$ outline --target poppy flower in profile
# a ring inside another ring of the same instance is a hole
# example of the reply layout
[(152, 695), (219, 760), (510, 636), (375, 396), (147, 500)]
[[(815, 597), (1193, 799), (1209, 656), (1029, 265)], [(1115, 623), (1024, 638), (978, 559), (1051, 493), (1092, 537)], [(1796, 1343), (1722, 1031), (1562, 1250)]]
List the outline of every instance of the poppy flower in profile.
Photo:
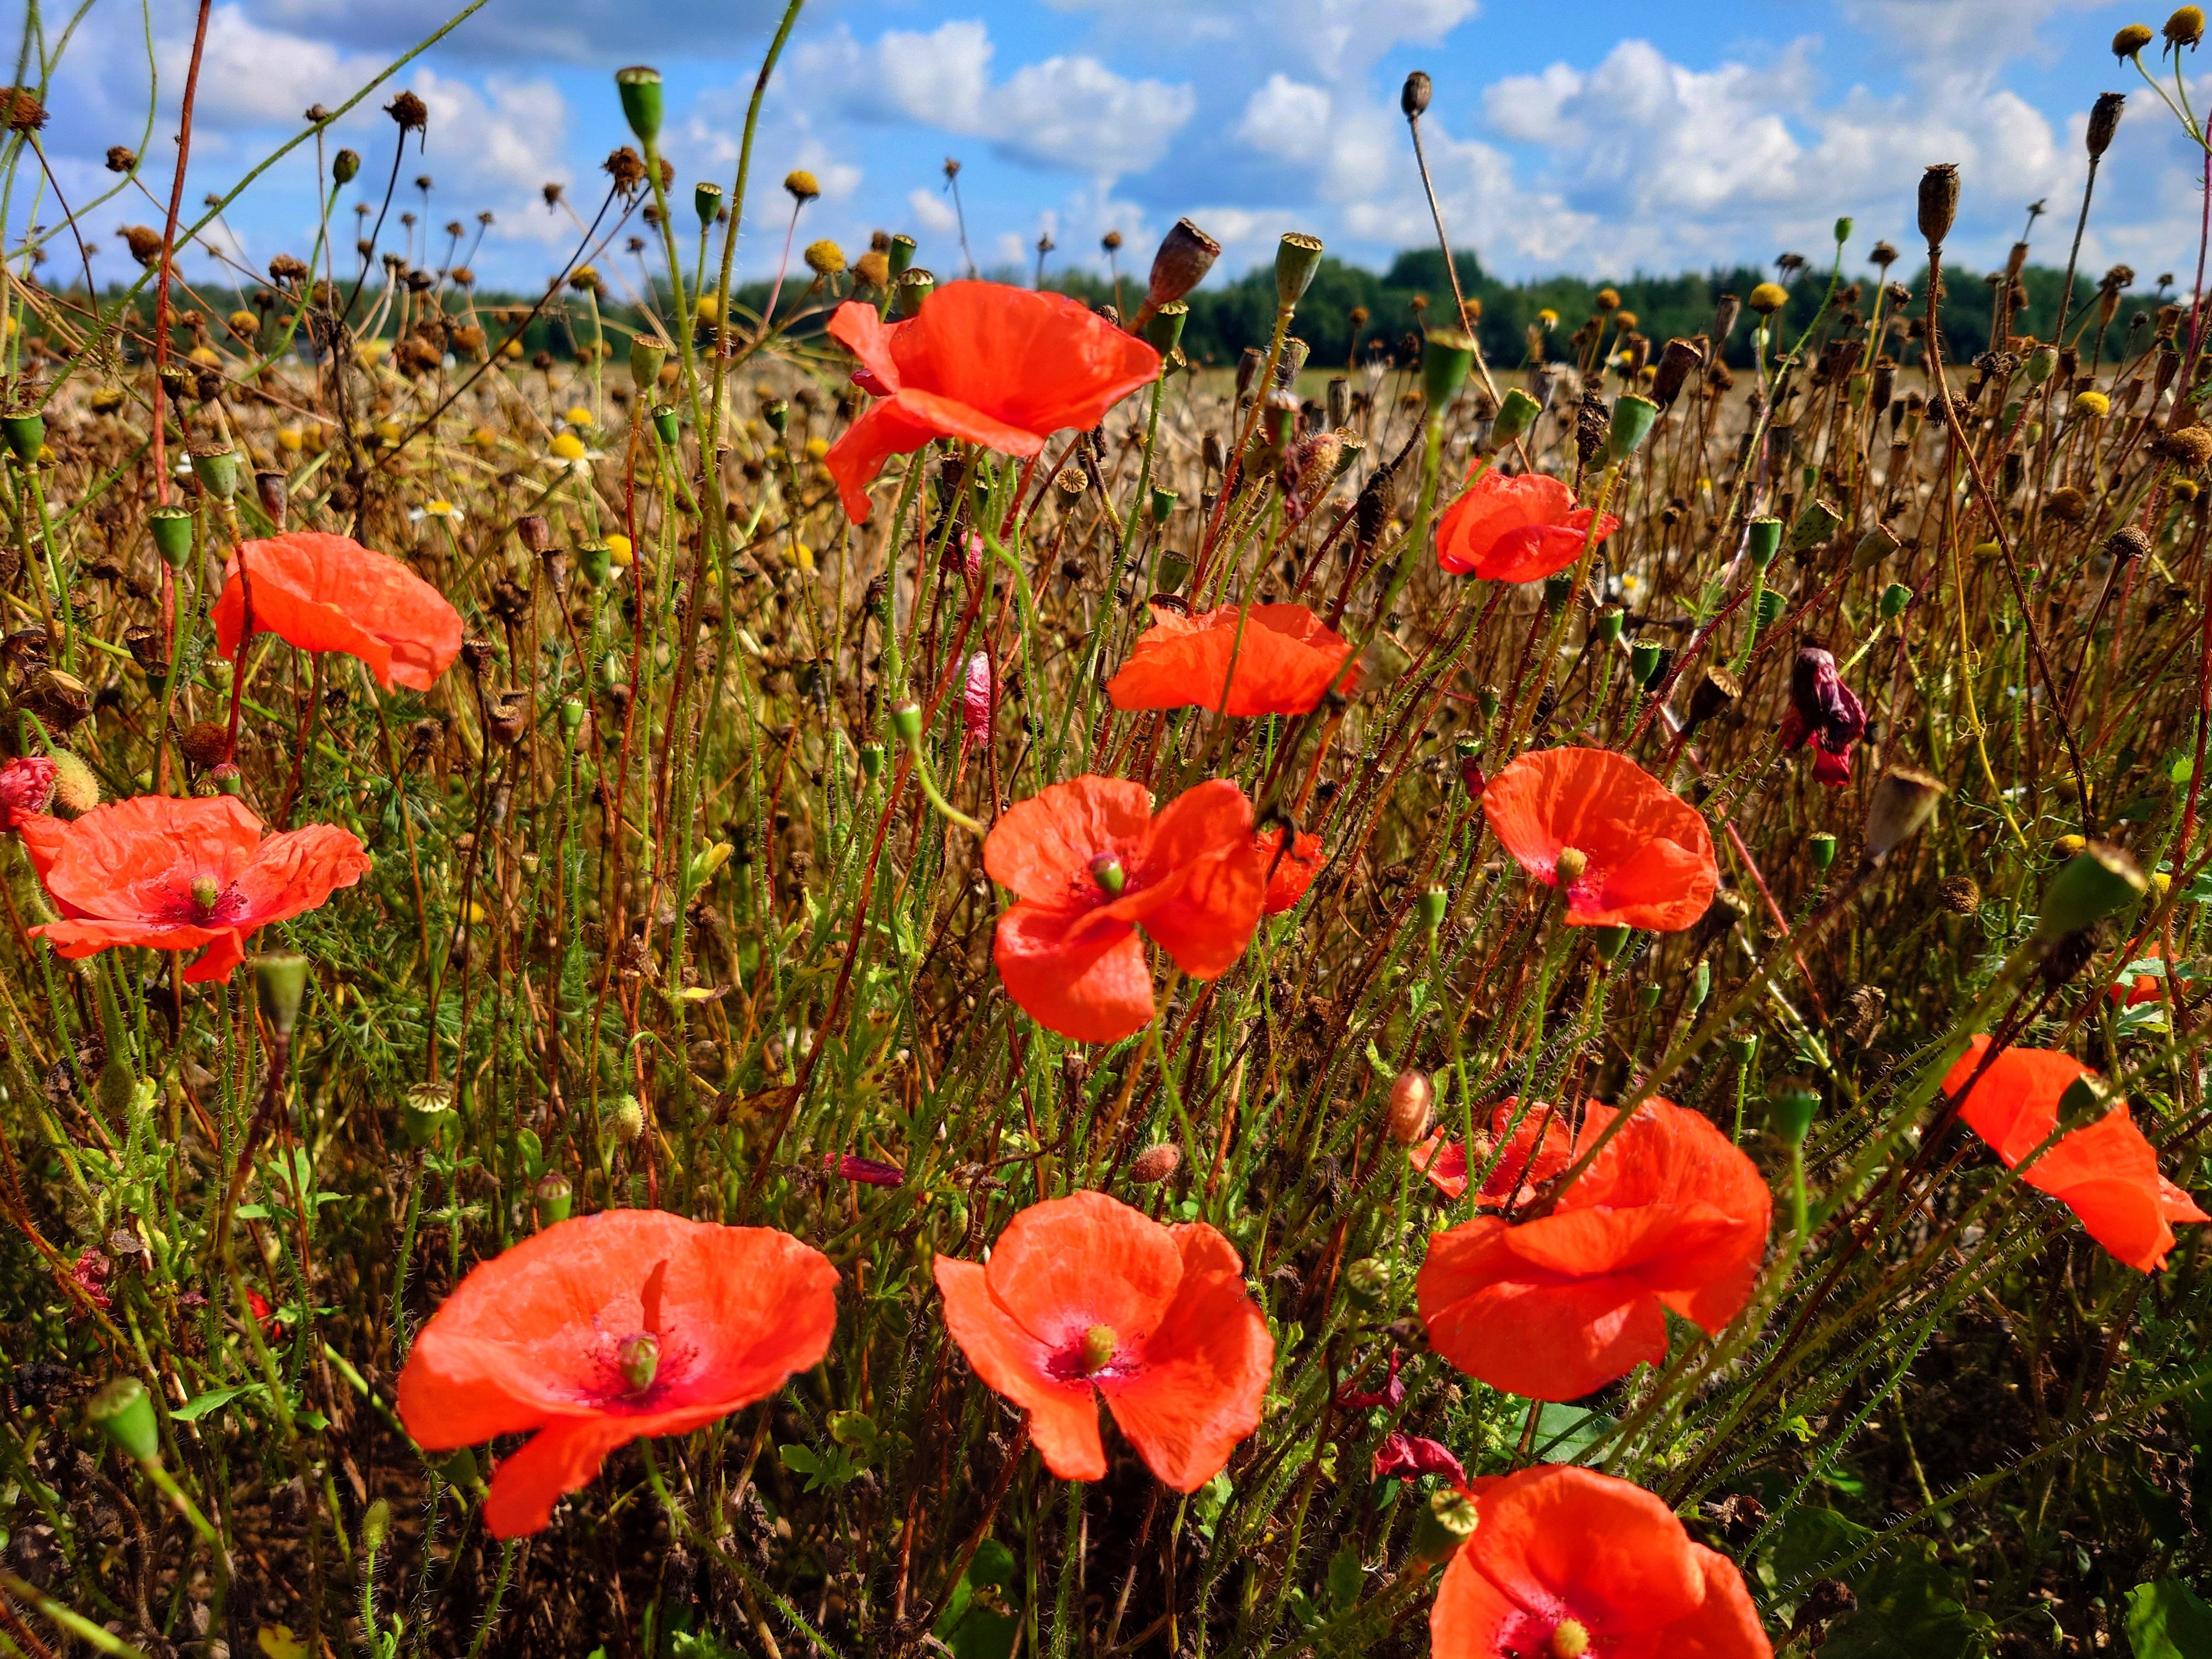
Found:
[[(1302, 605), (1276, 604), (1240, 608), (1232, 605), (1191, 616), (1167, 605), (1152, 607), (1152, 624), (1137, 641), (1128, 660), (1107, 684), (1108, 694), (1117, 709), (1146, 710), (1191, 707), (1239, 717), (1305, 714), (1318, 706), (1354, 647)], [(1356, 682), (1357, 670), (1339, 688), (1349, 691)]]
[(990, 1388), (1030, 1413), (1030, 1436), (1048, 1468), (1059, 1479), (1098, 1480), (1108, 1470), (1097, 1411), (1100, 1398), (1150, 1470), (1171, 1488), (1193, 1492), (1223, 1469), (1234, 1447), (1258, 1428), (1274, 1346), (1261, 1311), (1246, 1291), (1238, 1254), (1222, 1235), (1202, 1222), (1166, 1226), (1098, 1192), (1081, 1192), (1027, 1207), (1007, 1224), (982, 1265), (939, 1255), (933, 1264), (948, 1328), (970, 1364)]
[(258, 928), (319, 908), (335, 890), (353, 885), (373, 866), (357, 838), (338, 827), (317, 823), (270, 836), (252, 811), (232, 797), (185, 798), (152, 795), (112, 802), (68, 822), (43, 816), (25, 820), (19, 828), (31, 863), (64, 919), (30, 928), (68, 959), (80, 958), (121, 945), (183, 952), (209, 947), (183, 976), (188, 983), (225, 980), (242, 959), (247, 939)]
[(1567, 893), (1566, 921), (1576, 926), (1620, 926), (1665, 932), (1686, 929), (1705, 914), (1718, 884), (1712, 841), (1702, 816), (1626, 757), (1606, 750), (1559, 748), (1521, 754), (1489, 781), (1482, 799), (1490, 826), (1505, 848), (1530, 875)]
[(1576, 507), (1573, 491), (1563, 480), (1534, 471), (1510, 477), (1492, 468), (1478, 477), (1439, 520), (1437, 537), (1438, 563), (1445, 572), (1500, 582), (1518, 583), (1540, 580), (1577, 562), (1588, 544), (1601, 544), (1620, 526), (1618, 518), (1609, 514), (1596, 520), (1593, 536), (1594, 508)]
[(1433, 1659), (1771, 1659), (1773, 1650), (1738, 1569), (1726, 1557), (1692, 1540), (1678, 1516), (1660, 1498), (1625, 1480), (1583, 1468), (1550, 1464), (1474, 1484), (1478, 1525), (1445, 1568), (1430, 1619)]
[(1868, 723), (1861, 702), (1842, 679), (1832, 653), (1814, 646), (1801, 647), (1793, 664), (1790, 705), (1778, 733), (1784, 748), (1794, 751), (1814, 741), (1815, 781), (1832, 787), (1847, 786), (1850, 776), (1850, 748), (1864, 736)]
[(544, 1528), (558, 1498), (590, 1483), (610, 1452), (636, 1439), (686, 1433), (771, 1395), (825, 1354), (835, 1327), (835, 1268), (823, 1254), (778, 1230), (702, 1224), (659, 1211), (615, 1210), (558, 1223), (473, 1268), (419, 1333), (398, 1384), (398, 1410), (409, 1433), (428, 1451), (450, 1451), (509, 1434), (531, 1433), (529, 1443), (496, 1465), (483, 1513), (492, 1534), (505, 1540)]
[(1251, 805), (1232, 781), (1212, 780), (1188, 790), (1155, 816), (1141, 784), (1085, 775), (1017, 803), (992, 826), (984, 845), (985, 872), (1018, 897), (996, 924), (994, 958), (1010, 996), (1041, 1024), (1080, 1042), (1109, 1042), (1139, 1031), (1153, 1015), (1152, 976), (1137, 930), (1139, 925), (1186, 972), (1203, 980), (1217, 977), (1236, 962), (1256, 929), (1267, 888), (1266, 868), (1253, 839)]
[[(2075, 1213), (2090, 1236), (2121, 1262), (2148, 1273), (2162, 1267), (2176, 1241), (2172, 1224), (2212, 1221), (2185, 1192), (2159, 1173), (2155, 1151), (2134, 1123), (2124, 1100), (2094, 1121), (2064, 1135), (2021, 1174), (2022, 1182), (2051, 1194)], [(2008, 1048), (1998, 1054), (1959, 1106), (1959, 1116), (2009, 1168), (2020, 1163), (2057, 1127), (2059, 1103), (2075, 1082), (2097, 1073), (2069, 1055), (2054, 1051)], [(1972, 1079), (1991, 1043), (1988, 1036), (1978, 1036), (1946, 1078), (1944, 1090), (1954, 1097)]]
[[(1487, 1133), (1477, 1133), (1477, 1161), (1488, 1164), (1499, 1137), (1506, 1138), (1507, 1145), (1484, 1181), (1482, 1206), (1493, 1207), (1534, 1196), (1571, 1164), (1576, 1154), (1576, 1138), (1555, 1108), (1539, 1101), (1514, 1125), (1519, 1109), (1517, 1097), (1508, 1097), (1492, 1108)], [(1453, 1200), (1464, 1196), (1469, 1180), (1469, 1163), (1465, 1140), (1451, 1139), (1441, 1127), (1408, 1152), (1411, 1163), (1439, 1190)], [(1594, 1134), (1612, 1119), (1611, 1109), (1594, 1105), (1586, 1112), (1583, 1134)]]
[(1055, 430), (1092, 428), (1116, 401), (1158, 376), (1161, 359), (1151, 346), (1065, 295), (978, 281), (961, 281), (938, 287), (914, 319), (886, 325), (872, 305), (850, 301), (838, 307), (827, 332), (852, 350), (880, 395), (823, 457), (850, 519), (865, 523), (871, 509), (866, 489), (890, 454), (915, 451), (933, 439), (953, 438), (1013, 456), (1034, 457)]
[(1261, 860), (1267, 883), (1261, 914), (1271, 916), (1294, 907), (1304, 896), (1326, 861), (1320, 836), (1300, 832), (1284, 848), (1290, 831), (1279, 827), (1257, 832), (1254, 845)]
[(343, 537), (313, 532), (289, 532), (272, 538), (244, 543), (228, 562), (224, 586), (212, 611), (220, 653), (234, 657), (244, 626), (250, 583), (252, 631), (274, 633), (301, 651), (343, 653), (360, 659), (387, 691), (394, 684), (427, 691), (458, 655), (465, 635), (461, 616), (441, 593), (398, 561)]
[[(1716, 1334), (1748, 1303), (1771, 1225), (1771, 1194), (1749, 1159), (1702, 1115), (1656, 1098), (1644, 1103), (1547, 1215), (1522, 1223), (1481, 1216), (1433, 1237), (1417, 1281), (1418, 1306), (1433, 1346), (1449, 1363), (1496, 1389), (1543, 1401), (1568, 1401), (1594, 1392), (1644, 1363), (1662, 1363), (1668, 1352), (1667, 1310)], [(1589, 1107), (1582, 1130), (1585, 1145), (1613, 1121), (1608, 1108)], [(1529, 1140), (1540, 1159), (1568, 1150), (1544, 1146), (1536, 1130)]]

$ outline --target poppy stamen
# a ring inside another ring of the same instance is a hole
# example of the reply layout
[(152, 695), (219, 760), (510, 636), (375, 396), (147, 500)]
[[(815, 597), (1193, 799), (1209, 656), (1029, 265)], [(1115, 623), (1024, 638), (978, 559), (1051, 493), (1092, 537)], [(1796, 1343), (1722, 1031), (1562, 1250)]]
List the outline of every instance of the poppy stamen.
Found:
[(1591, 1634), (1587, 1626), (1578, 1620), (1569, 1618), (1560, 1621), (1553, 1630), (1548, 1644), (1548, 1652), (1553, 1659), (1582, 1659), (1591, 1645)]
[(1089, 1327), (1085, 1333), (1082, 1351), (1083, 1365), (1085, 1375), (1093, 1375), (1103, 1370), (1114, 1358), (1118, 1335), (1112, 1327), (1100, 1324)]
[(1562, 887), (1569, 886), (1581, 878), (1588, 868), (1589, 858), (1581, 849), (1570, 846), (1561, 848), (1557, 855), (1554, 867), (1559, 884)]
[(1099, 887), (1110, 895), (1119, 896), (1125, 889), (1127, 883), (1126, 872), (1118, 858), (1110, 854), (1102, 854), (1090, 860), (1089, 870)]
[(658, 1339), (650, 1333), (641, 1333), (625, 1339), (617, 1349), (617, 1368), (635, 1395), (642, 1395), (652, 1386), (657, 1373), (660, 1352)]

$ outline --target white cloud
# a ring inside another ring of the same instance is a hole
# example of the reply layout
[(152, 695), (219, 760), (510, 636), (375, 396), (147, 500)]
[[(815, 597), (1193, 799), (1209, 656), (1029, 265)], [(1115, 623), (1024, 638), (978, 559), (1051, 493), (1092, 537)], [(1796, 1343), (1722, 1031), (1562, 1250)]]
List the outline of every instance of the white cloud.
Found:
[(1152, 57), (1196, 49), (1214, 55), (1227, 48), (1248, 61), (1291, 63), (1331, 81), (1357, 81), (1389, 53), (1402, 46), (1435, 44), (1479, 13), (1479, 0), (1396, 0), (1385, 6), (1366, 0), (1188, 0), (1164, 8), (1152, 0), (1048, 0), (1056, 9), (1096, 15), (1121, 46)]
[(957, 234), (958, 218), (951, 204), (942, 192), (916, 187), (907, 197), (907, 204), (915, 221), (923, 229), (944, 234)]
[(1249, 96), (1236, 132), (1239, 141), (1255, 149), (1289, 162), (1310, 162), (1328, 151), (1331, 139), (1328, 125), (1333, 100), (1326, 89), (1297, 82), (1279, 70)]

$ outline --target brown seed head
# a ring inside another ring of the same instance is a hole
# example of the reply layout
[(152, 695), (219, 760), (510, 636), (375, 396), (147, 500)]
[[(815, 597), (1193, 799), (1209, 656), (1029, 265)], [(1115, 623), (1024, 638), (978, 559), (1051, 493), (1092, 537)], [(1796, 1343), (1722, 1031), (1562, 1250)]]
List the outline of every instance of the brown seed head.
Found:
[(2125, 105), (2125, 94), (2115, 92), (2100, 94), (2094, 105), (2087, 125), (2086, 138), (2087, 153), (2091, 158), (2101, 157), (2112, 142)]
[(404, 91), (385, 107), (386, 112), (395, 122), (403, 132), (426, 131), (428, 112), (425, 100), (411, 91)]
[(2179, 466), (2189, 471), (2202, 471), (2212, 459), (2212, 429), (2198, 425), (2191, 425), (2166, 434), (2158, 442), (2159, 450)]
[(1432, 94), (1432, 82), (1428, 73), (1417, 70), (1408, 75), (1401, 88), (1401, 106), (1402, 113), (1410, 120), (1416, 119), (1428, 109)]
[(1940, 883), (1936, 890), (1937, 902), (1945, 912), (1960, 916), (1972, 916), (1978, 913), (1982, 900), (1978, 883), (1969, 876), (1960, 875), (1950, 878)]
[(1152, 312), (1170, 302), (1182, 300), (1206, 276), (1221, 252), (1221, 245), (1186, 217), (1179, 219), (1164, 238), (1151, 268), (1146, 306)]
[(0, 118), (8, 129), (21, 133), (32, 133), (43, 127), (47, 119), (47, 111), (34, 90), (21, 87), (0, 88)]
[(1954, 224), (1959, 202), (1960, 185), (1956, 164), (1935, 164), (1926, 168), (1919, 186), (1917, 203), (1917, 223), (1921, 234), (1932, 249), (1940, 249)]

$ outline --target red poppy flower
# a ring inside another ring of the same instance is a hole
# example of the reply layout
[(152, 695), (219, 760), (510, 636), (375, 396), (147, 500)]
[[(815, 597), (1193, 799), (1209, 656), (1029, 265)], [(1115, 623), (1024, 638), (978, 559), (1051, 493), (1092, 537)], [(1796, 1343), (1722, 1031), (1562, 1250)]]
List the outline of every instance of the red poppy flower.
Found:
[(1587, 544), (1602, 543), (1619, 528), (1620, 520), (1609, 513), (1598, 521), (1592, 538), (1593, 508), (1576, 507), (1571, 487), (1555, 477), (1533, 472), (1509, 477), (1493, 469), (1482, 473), (1446, 512), (1437, 526), (1437, 558), (1443, 570), (1494, 581), (1519, 583), (1540, 580), (1577, 562)]
[[(1481, 1191), (1485, 1207), (1492, 1207), (1517, 1198), (1525, 1202), (1570, 1165), (1576, 1156), (1577, 1139), (1554, 1107), (1537, 1102), (1514, 1127), (1518, 1098), (1509, 1097), (1492, 1108), (1486, 1135), (1478, 1133), (1477, 1161), (1488, 1164), (1498, 1137), (1510, 1135), (1507, 1146), (1486, 1179)], [(1449, 1139), (1441, 1127), (1408, 1152), (1413, 1166), (1449, 1199), (1463, 1197), (1470, 1175), (1465, 1141)], [(1601, 1131), (1613, 1115), (1610, 1108), (1595, 1104), (1586, 1109), (1583, 1130), (1584, 1139)]]
[(46, 813), (53, 794), (58, 769), (54, 760), (42, 755), (9, 759), (0, 766), (0, 830), (19, 828), (26, 819)]
[(1133, 782), (1085, 775), (1016, 804), (993, 825), (983, 848), (986, 872), (1018, 897), (998, 921), (994, 957), (1009, 994), (1041, 1024), (1081, 1042), (1110, 1042), (1140, 1030), (1153, 1015), (1151, 975), (1136, 929), (1139, 924), (1187, 972), (1199, 978), (1217, 978), (1241, 955), (1256, 927), (1266, 889), (1266, 869), (1254, 844), (1250, 805), (1231, 781), (1215, 780), (1196, 786), (1154, 816), (1146, 788)]
[(250, 580), (253, 631), (275, 633), (299, 650), (348, 653), (365, 662), (381, 686), (428, 690), (459, 653), (464, 633), (461, 617), (442, 594), (398, 562), (343, 537), (313, 532), (289, 532), (270, 538), (243, 543), (244, 579), (237, 554), (228, 562), (226, 583), (213, 611), (219, 651), (229, 657), (238, 650), (246, 604), (245, 587)]
[[(2154, 1149), (2135, 1126), (2125, 1102), (2115, 1102), (2102, 1117), (2063, 1136), (2021, 1176), (2023, 1183), (2049, 1194), (2074, 1212), (2091, 1237), (2123, 1263), (2147, 1272), (2161, 1268), (2176, 1241), (2171, 1224), (2212, 1221), (2186, 1193), (2160, 1174)], [(2011, 1168), (2048, 1138), (2057, 1125), (2059, 1102), (2075, 1081), (2097, 1074), (2072, 1057), (2055, 1051), (2009, 1048), (2000, 1053), (1960, 1105), (1958, 1115)], [(1943, 1085), (1949, 1095), (1966, 1086), (1990, 1047), (1990, 1038), (1979, 1035), (1953, 1067)]]
[(1272, 915), (1293, 907), (1304, 896), (1326, 861), (1319, 835), (1299, 833), (1286, 851), (1282, 850), (1288, 831), (1279, 827), (1258, 832), (1254, 843), (1267, 879), (1261, 914)]
[(1566, 890), (1568, 923), (1578, 926), (1622, 926), (1668, 932), (1686, 929), (1706, 912), (1718, 884), (1713, 843), (1702, 816), (1625, 757), (1601, 749), (1560, 748), (1522, 754), (1490, 780), (1482, 800), (1491, 829), (1522, 868), (1540, 880)]
[[(2107, 988), (2107, 998), (2114, 1004), (2130, 1007), (2165, 1000), (2165, 982), (2167, 978), (2177, 980), (2174, 994), (2178, 999), (2190, 975), (2185, 966), (2177, 974), (2169, 963), (2166, 975), (2140, 973), (2133, 975), (2126, 985), (2116, 983)], [(2145, 957), (2165, 963), (2166, 960), (2163, 946), (2153, 945), (2145, 954)], [(0, 787), (4, 787), (4, 769), (0, 769)], [(0, 815), (0, 828), (5, 828), (4, 817)]]
[(544, 1528), (558, 1498), (590, 1483), (610, 1453), (633, 1440), (688, 1432), (770, 1395), (825, 1354), (835, 1325), (835, 1268), (823, 1254), (777, 1230), (714, 1225), (657, 1211), (616, 1210), (559, 1223), (473, 1268), (420, 1332), (398, 1384), (398, 1410), (408, 1431), (426, 1450), (447, 1451), (520, 1432), (534, 1437), (497, 1466), (483, 1512), (492, 1534), (504, 1540)]
[(118, 945), (181, 951), (210, 947), (183, 976), (189, 983), (224, 980), (242, 959), (246, 940), (256, 929), (319, 907), (335, 890), (353, 885), (373, 866), (357, 838), (336, 826), (318, 823), (264, 837), (264, 827), (250, 810), (229, 796), (193, 799), (154, 795), (110, 802), (70, 822), (44, 817), (25, 820), (20, 831), (33, 866), (65, 920), (32, 927), (67, 959), (87, 957)]
[[(1240, 717), (1305, 714), (1317, 706), (1354, 647), (1302, 605), (1276, 604), (1242, 608), (1231, 605), (1191, 616), (1166, 605), (1152, 607), (1152, 624), (1136, 642), (1129, 659), (1107, 684), (1109, 697), (1118, 709), (1141, 710), (1192, 707)], [(1348, 691), (1357, 681), (1356, 670), (1340, 688)]]
[(940, 286), (912, 319), (886, 325), (872, 305), (848, 301), (833, 314), (827, 332), (850, 349), (885, 396), (866, 410), (823, 458), (854, 522), (868, 519), (867, 487), (890, 454), (914, 451), (934, 438), (956, 438), (1018, 457), (1036, 456), (1053, 431), (1093, 428), (1115, 402), (1158, 376), (1161, 359), (1152, 348), (1065, 295), (967, 280)]
[(1100, 1193), (1082, 1192), (1028, 1207), (1009, 1222), (982, 1266), (940, 1255), (933, 1262), (948, 1328), (971, 1365), (990, 1388), (1029, 1413), (1031, 1437), (1048, 1468), (1060, 1479), (1097, 1480), (1108, 1470), (1094, 1391), (1154, 1475), (1176, 1490), (1192, 1492), (1223, 1469), (1233, 1448), (1257, 1428), (1274, 1348), (1261, 1313), (1245, 1290), (1238, 1254), (1221, 1234), (1202, 1223), (1166, 1226)]
[[(1550, 1401), (1577, 1399), (1668, 1353), (1665, 1310), (1717, 1334), (1749, 1301), (1771, 1224), (1771, 1194), (1751, 1161), (1704, 1117), (1662, 1099), (1647, 1101), (1547, 1215), (1522, 1224), (1482, 1216), (1433, 1237), (1416, 1285), (1419, 1308), (1436, 1350), (1458, 1368), (1498, 1389)], [(1610, 1111), (1591, 1107), (1582, 1133), (1593, 1137), (1613, 1120)]]
[(1626, 1480), (1577, 1467), (1541, 1466), (1476, 1484), (1477, 1528), (1447, 1565), (1431, 1616), (1433, 1659), (1771, 1659), (1773, 1650), (1738, 1570), (1727, 1558), (1691, 1540), (1680, 1521), (1660, 1498)]

